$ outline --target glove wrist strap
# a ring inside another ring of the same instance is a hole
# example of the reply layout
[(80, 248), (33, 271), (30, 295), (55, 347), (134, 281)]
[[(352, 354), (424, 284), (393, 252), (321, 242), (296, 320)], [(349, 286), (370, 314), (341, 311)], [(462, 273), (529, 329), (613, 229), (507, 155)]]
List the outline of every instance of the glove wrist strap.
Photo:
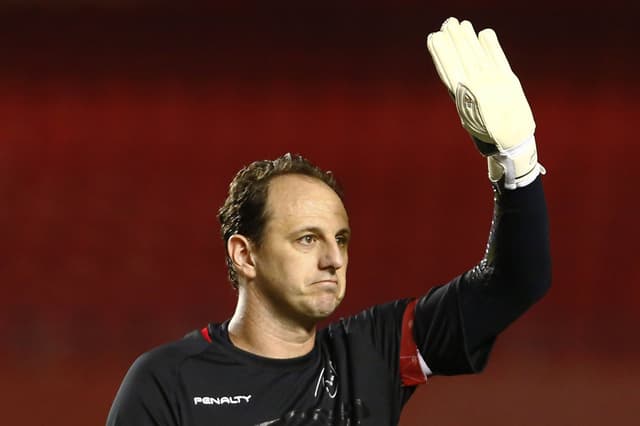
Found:
[(519, 144), (508, 149), (503, 149), (488, 158), (489, 173), (489, 177), (492, 182), (496, 182), (504, 178), (503, 184), (506, 189), (514, 189), (526, 186), (533, 182), (539, 174), (546, 174), (546, 170), (537, 160), (537, 154), (534, 134)]

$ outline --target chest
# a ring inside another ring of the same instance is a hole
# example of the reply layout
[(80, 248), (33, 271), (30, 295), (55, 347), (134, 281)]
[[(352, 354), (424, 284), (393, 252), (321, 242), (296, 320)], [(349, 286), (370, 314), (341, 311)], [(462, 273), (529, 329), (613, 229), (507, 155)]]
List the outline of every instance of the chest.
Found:
[(179, 402), (181, 422), (184, 426), (237, 425), (250, 426), (267, 425), (324, 425), (389, 424), (388, 422), (378, 423), (375, 419), (389, 419), (394, 385), (386, 373), (387, 369), (373, 357), (357, 358), (344, 354), (324, 352), (303, 365), (264, 365), (234, 361), (230, 359), (192, 359), (180, 368), (180, 383)]

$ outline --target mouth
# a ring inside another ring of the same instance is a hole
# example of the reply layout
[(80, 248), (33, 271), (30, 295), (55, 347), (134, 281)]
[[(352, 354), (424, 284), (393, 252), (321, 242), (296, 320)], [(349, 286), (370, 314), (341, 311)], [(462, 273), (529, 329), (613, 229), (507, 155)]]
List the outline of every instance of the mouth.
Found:
[(315, 282), (314, 282), (310, 285), (315, 286), (327, 286), (336, 287), (339, 285), (338, 284), (337, 280), (320, 280)]

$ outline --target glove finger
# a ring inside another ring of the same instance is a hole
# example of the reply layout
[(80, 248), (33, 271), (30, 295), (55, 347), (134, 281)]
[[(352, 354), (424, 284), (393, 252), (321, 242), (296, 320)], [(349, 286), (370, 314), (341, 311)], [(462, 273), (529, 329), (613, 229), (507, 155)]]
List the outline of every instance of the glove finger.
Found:
[(436, 69), (438, 75), (441, 81), (449, 88), (449, 83), (446, 75), (442, 69), (442, 67), (435, 53), (435, 50), (433, 40), (435, 33), (430, 33), (427, 38), (427, 47), (431, 57)]
[(481, 31), (478, 36), (479, 42), (488, 56), (497, 67), (504, 72), (512, 73), (512, 71), (509, 63), (498, 40), (497, 36), (493, 29), (488, 28)]
[(432, 33), (428, 35), (427, 42), (427, 47), (430, 54), (438, 75), (441, 80), (450, 91), (452, 90), (452, 86), (446, 73), (440, 61), (436, 52), (436, 44), (435, 40), (442, 35), (439, 33)]
[(470, 21), (466, 20), (461, 22), (460, 27), (461, 33), (470, 53), (469, 62), (473, 63), (474, 69), (467, 71), (470, 72), (475, 72), (478, 70), (485, 70), (489, 64), (489, 59), (480, 43), (473, 26)]
[(477, 69), (476, 64), (475, 55), (472, 48), (467, 41), (460, 24), (456, 19), (448, 19), (443, 25), (444, 27), (443, 31), (447, 35), (455, 49), (458, 59), (467, 77), (474, 75), (474, 71)]
[(459, 82), (464, 79), (464, 72), (455, 48), (448, 37), (442, 31), (430, 34), (428, 38), (428, 47), (441, 80), (445, 83), (450, 92), (454, 92)]
[(444, 32), (449, 25), (459, 25), (459, 21), (454, 17), (450, 17), (446, 19), (441, 26), (440, 31), (443, 32)]

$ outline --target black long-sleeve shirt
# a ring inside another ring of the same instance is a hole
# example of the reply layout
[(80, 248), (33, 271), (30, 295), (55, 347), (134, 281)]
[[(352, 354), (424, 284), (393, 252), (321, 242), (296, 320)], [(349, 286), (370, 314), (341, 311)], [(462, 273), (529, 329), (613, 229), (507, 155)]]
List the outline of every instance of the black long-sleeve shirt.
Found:
[(372, 307), (354, 316), (342, 319), (317, 333), (315, 345), (310, 353), (294, 359), (268, 359), (238, 349), (230, 342), (227, 332), (228, 321), (196, 330), (180, 340), (149, 351), (137, 359), (125, 377), (111, 408), (107, 422), (108, 426), (180, 425), (184, 426), (239, 425), (397, 425), (402, 408), (418, 384), (423, 383), (430, 374), (462, 374), (482, 371), (497, 335), (541, 297), (549, 288), (551, 272), (547, 211), (541, 182), (539, 178), (527, 187), (511, 191), (496, 192), (494, 218), (484, 259), (472, 269), (417, 299), (403, 299)]

